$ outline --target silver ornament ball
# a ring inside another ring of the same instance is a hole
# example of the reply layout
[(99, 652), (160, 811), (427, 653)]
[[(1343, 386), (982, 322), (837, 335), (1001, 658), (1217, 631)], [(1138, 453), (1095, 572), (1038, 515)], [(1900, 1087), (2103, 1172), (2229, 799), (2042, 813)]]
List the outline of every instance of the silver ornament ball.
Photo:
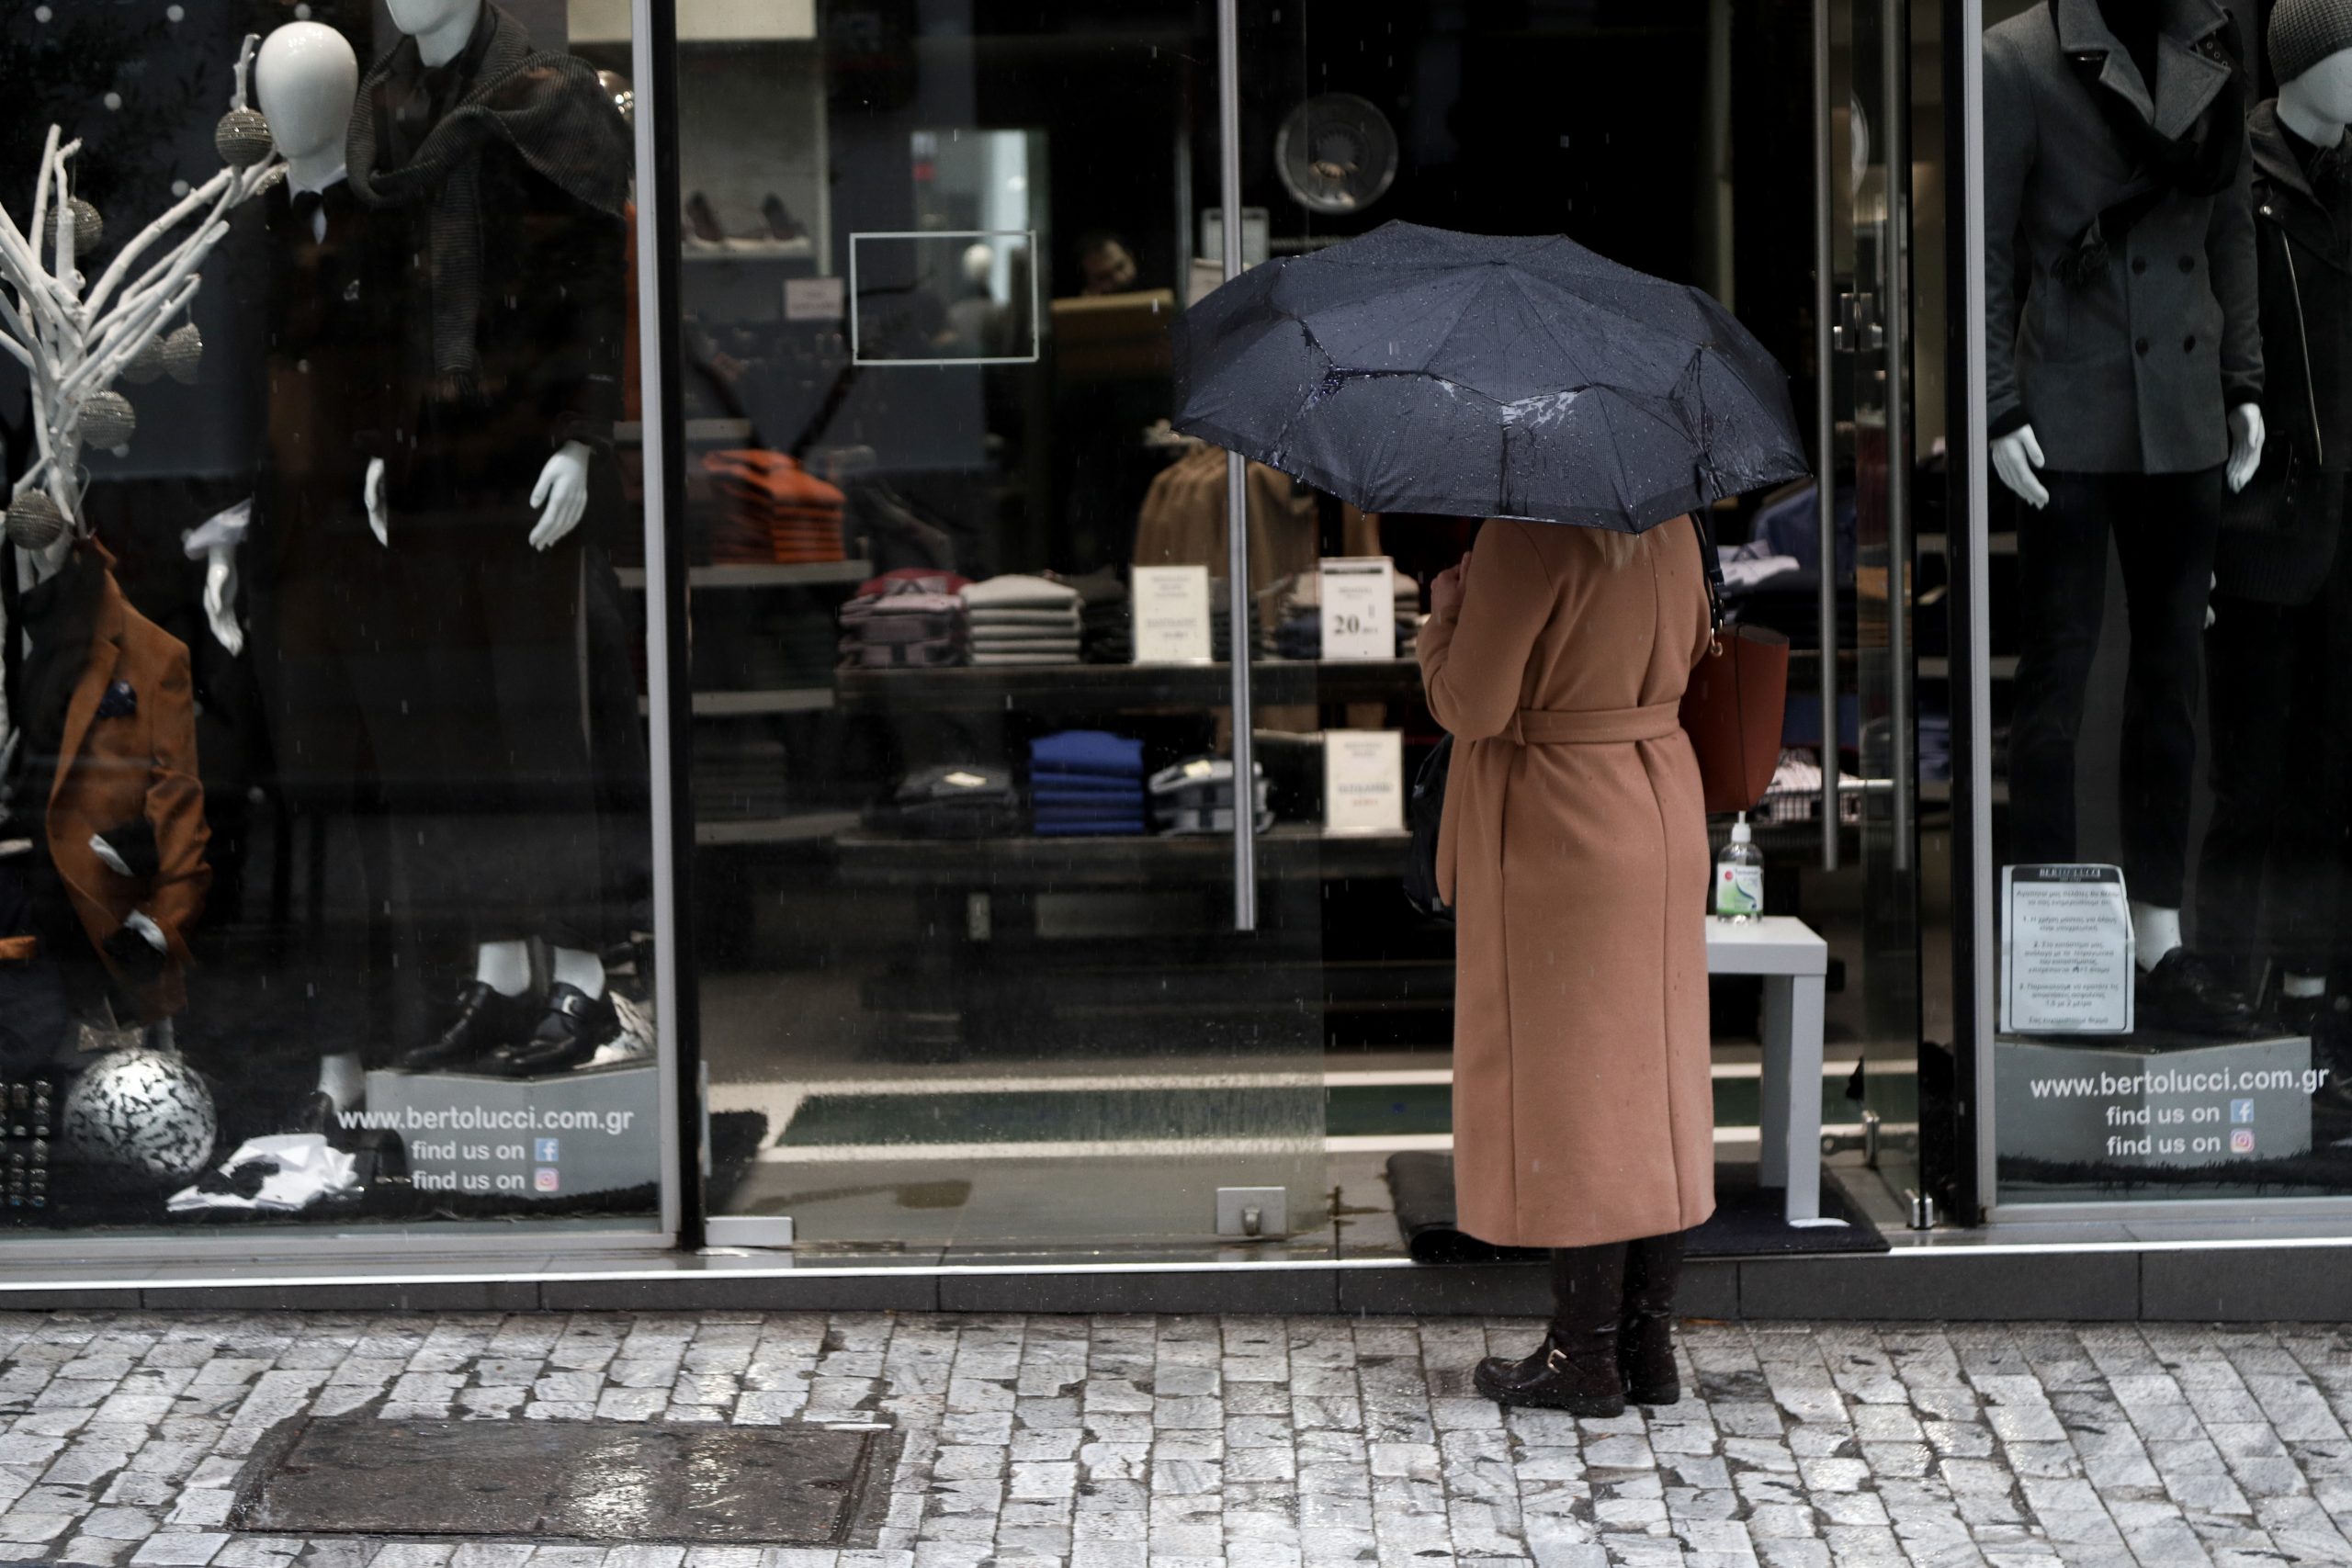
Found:
[(6, 536), (11, 545), (36, 553), (50, 548), (65, 531), (66, 520), (54, 501), (45, 491), (31, 488), (17, 495), (10, 504), (6, 514)]
[[(104, 233), (104, 219), (93, 205), (81, 197), (69, 197), (68, 207), (73, 220), (72, 249), (76, 257), (89, 254), (99, 244)], [(53, 205), (44, 215), (41, 238), (43, 258), (53, 255), (57, 234), (58, 210)]]
[(80, 413), (80, 429), (85, 444), (108, 450), (127, 445), (135, 432), (137, 423), (135, 412), (128, 399), (120, 393), (108, 389), (92, 394), (83, 400)]
[(219, 1134), (218, 1111), (204, 1080), (179, 1057), (143, 1047), (107, 1052), (81, 1075), (65, 1097), (60, 1135), (64, 1154), (76, 1161), (141, 1180), (162, 1183), (186, 1182), (202, 1170), (209, 1158)]
[(183, 325), (163, 339), (161, 344), (161, 364), (175, 382), (191, 387), (198, 382), (204, 345), (199, 330), (191, 322)]
[(256, 110), (247, 107), (232, 109), (218, 124), (215, 134), (215, 149), (228, 165), (242, 170), (258, 164), (269, 156), (273, 143), (266, 119)]
[(122, 378), (135, 385), (149, 385), (158, 380), (167, 368), (164, 339), (151, 338), (126, 360), (120, 374)]

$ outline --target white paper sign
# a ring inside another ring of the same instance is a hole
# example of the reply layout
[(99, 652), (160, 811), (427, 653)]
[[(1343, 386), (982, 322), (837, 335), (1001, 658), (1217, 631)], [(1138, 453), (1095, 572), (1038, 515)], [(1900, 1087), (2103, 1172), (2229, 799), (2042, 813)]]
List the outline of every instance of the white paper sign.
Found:
[(845, 296), (843, 280), (836, 276), (787, 279), (784, 285), (785, 318), (791, 321), (840, 321), (845, 314)]
[(1136, 664), (1195, 664), (1211, 662), (1214, 655), (1208, 568), (1201, 565), (1134, 567), (1131, 586), (1132, 661)]
[(1402, 735), (1399, 731), (1332, 730), (1325, 732), (1325, 831), (1330, 834), (1397, 832), (1402, 830), (1404, 800)]
[(1326, 661), (1390, 660), (1396, 658), (1395, 596), (1391, 561), (1385, 557), (1326, 558), (1320, 564), (1321, 658)]
[(2034, 1034), (2128, 1034), (2133, 1028), (2134, 941), (2122, 872), (2114, 865), (2062, 863), (2007, 866), (2003, 870), (2000, 1027), (2006, 1032)]

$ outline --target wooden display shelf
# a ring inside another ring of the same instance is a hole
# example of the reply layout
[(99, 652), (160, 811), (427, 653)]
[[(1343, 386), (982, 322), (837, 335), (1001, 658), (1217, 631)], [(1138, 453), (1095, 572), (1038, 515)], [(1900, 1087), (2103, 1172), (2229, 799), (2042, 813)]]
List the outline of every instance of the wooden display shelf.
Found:
[[(797, 565), (741, 564), (699, 566), (688, 569), (689, 588), (699, 590), (742, 590), (793, 586), (862, 583), (875, 575), (868, 560), (847, 560)], [(644, 567), (617, 568), (617, 575), (624, 588), (641, 591), (648, 576)]]
[[(1161, 708), (1208, 708), (1229, 705), (1231, 675), (1227, 664), (1169, 666), (1072, 663), (1053, 665), (840, 671), (837, 674), (840, 706), (846, 712), (1111, 712)], [(1419, 666), (1411, 659), (1352, 662), (1258, 660), (1250, 666), (1254, 706), (1376, 701), (1419, 694)]]
[[(944, 840), (885, 837), (851, 830), (834, 840), (840, 879), (847, 886), (920, 889), (984, 886), (999, 889), (1073, 890), (1229, 882), (1233, 874), (1233, 844), (1227, 836), (1011, 837), (974, 840)], [(1317, 825), (1278, 823), (1257, 838), (1259, 873), (1264, 878), (1318, 876), (1325, 879), (1400, 875), (1410, 840), (1408, 833), (1326, 836)]]

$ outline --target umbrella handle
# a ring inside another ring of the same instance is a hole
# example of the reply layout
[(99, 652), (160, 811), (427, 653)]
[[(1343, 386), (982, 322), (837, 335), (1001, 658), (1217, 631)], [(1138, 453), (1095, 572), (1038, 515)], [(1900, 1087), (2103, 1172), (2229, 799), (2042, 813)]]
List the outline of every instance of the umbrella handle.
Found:
[(1724, 621), (1724, 580), (1720, 558), (1705, 506), (1693, 508), (1691, 515), (1702, 555), (1706, 581), (1711, 620), (1711, 653), (1722, 653), (1721, 632)]

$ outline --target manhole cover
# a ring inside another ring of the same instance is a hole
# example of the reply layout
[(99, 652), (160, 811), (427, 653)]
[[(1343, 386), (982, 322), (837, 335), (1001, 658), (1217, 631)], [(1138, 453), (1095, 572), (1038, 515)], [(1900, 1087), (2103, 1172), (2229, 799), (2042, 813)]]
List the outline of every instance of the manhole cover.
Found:
[(392, 1421), (356, 1417), (308, 1420), (257, 1451), (242, 1482), (231, 1528), (274, 1534), (508, 1537), (628, 1542), (670, 1541), (841, 1546), (865, 1531), (869, 1482), (887, 1469), (895, 1443), (887, 1433), (803, 1428), (521, 1421)]

